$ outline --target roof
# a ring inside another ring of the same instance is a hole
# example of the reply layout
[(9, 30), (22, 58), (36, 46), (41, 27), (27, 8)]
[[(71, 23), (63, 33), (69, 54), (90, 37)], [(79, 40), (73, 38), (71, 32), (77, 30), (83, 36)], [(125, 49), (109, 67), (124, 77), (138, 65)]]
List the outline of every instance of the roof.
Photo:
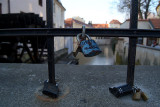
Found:
[(152, 25), (154, 29), (160, 29), (160, 19), (149, 19), (150, 24)]
[(93, 24), (91, 25), (95, 28), (108, 28), (108, 24)]
[(72, 18), (69, 18), (65, 20), (65, 27), (73, 27), (73, 22), (83, 25), (87, 26), (88, 27), (92, 27), (92, 26), (85, 23)]
[(110, 24), (121, 24), (118, 20), (112, 19), (114, 20), (110, 21)]
[(72, 22), (73, 24), (72, 18), (69, 18), (65, 20), (65, 27), (72, 27)]

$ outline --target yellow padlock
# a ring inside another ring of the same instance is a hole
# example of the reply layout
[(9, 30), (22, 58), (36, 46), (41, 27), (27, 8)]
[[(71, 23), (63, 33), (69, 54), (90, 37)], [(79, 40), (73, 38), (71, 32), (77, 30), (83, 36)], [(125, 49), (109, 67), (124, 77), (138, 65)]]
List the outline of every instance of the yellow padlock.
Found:
[(136, 89), (133, 95), (132, 99), (138, 101), (141, 99), (141, 90), (140, 89)]
[(143, 92), (141, 92), (141, 96), (144, 101), (147, 101), (148, 100), (148, 96)]

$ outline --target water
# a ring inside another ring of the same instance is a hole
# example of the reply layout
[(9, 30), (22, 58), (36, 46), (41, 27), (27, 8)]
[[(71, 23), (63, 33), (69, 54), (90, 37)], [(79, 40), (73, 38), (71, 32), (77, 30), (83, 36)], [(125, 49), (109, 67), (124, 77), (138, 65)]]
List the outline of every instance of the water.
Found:
[(82, 53), (78, 53), (77, 57), (79, 60), (79, 64), (82, 65), (114, 65), (114, 56), (112, 48), (111, 50), (111, 45), (107, 45), (105, 46), (100, 46), (100, 47), (102, 51), (102, 53), (96, 56), (92, 57), (84, 57)]
[[(82, 53), (79, 53), (77, 56), (77, 57), (79, 60), (79, 64), (82, 65), (127, 65), (128, 61), (128, 45), (123, 42), (124, 41), (119, 40), (117, 44), (115, 46), (111, 45), (98, 46), (101, 48), (102, 52), (102, 53), (96, 56), (92, 57), (84, 57)], [(137, 46), (136, 57), (135, 64), (138, 65), (160, 65), (160, 50), (146, 48)]]

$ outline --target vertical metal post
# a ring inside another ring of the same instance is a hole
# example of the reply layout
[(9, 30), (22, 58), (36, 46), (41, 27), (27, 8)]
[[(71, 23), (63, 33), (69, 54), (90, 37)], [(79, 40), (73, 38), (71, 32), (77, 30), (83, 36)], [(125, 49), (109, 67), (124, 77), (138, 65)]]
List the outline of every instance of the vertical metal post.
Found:
[[(48, 53), (48, 71), (49, 81), (45, 81), (44, 83), (44, 87), (42, 92), (46, 95), (54, 98), (58, 97), (58, 92), (59, 94), (57, 83), (56, 85), (55, 76), (55, 70), (54, 55), (54, 37), (48, 37), (47, 43)], [(53, 2), (54, 4), (53, 0), (46, 0), (46, 4), (47, 20), (47, 27), (49, 28), (53, 28)]]
[[(56, 84), (55, 79), (55, 71), (54, 56), (54, 37), (48, 37), (47, 45), (48, 49), (48, 68), (49, 82), (55, 84)], [(46, 6), (47, 4), (46, 8), (48, 9), (46, 9), (47, 17), (47, 28), (53, 28), (53, 1), (55, 0), (46, 0)]]
[(10, 0), (8, 0), (8, 12), (10, 15)]
[[(127, 83), (133, 86), (134, 84), (134, 76), (135, 66), (136, 50), (136, 44), (137, 38), (135, 37), (130, 37), (129, 40), (129, 46), (128, 61), (127, 76)], [(138, 19), (138, 0), (131, 0), (131, 4), (130, 17), (130, 29), (137, 29)]]

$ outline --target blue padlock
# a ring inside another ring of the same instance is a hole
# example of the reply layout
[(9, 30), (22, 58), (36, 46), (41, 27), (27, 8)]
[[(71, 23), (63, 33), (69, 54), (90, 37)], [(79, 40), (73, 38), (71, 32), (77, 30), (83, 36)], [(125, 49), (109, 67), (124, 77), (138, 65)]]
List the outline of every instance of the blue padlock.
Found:
[(80, 39), (80, 36), (83, 34), (81, 33), (77, 35), (77, 41), (78, 41), (81, 48), (82, 52), (85, 57), (90, 57), (95, 56), (101, 53), (102, 52), (94, 40), (92, 40), (90, 36), (86, 34), (84, 35), (87, 39), (88, 37), (88, 40), (84, 39), (86, 40), (82, 39)]

